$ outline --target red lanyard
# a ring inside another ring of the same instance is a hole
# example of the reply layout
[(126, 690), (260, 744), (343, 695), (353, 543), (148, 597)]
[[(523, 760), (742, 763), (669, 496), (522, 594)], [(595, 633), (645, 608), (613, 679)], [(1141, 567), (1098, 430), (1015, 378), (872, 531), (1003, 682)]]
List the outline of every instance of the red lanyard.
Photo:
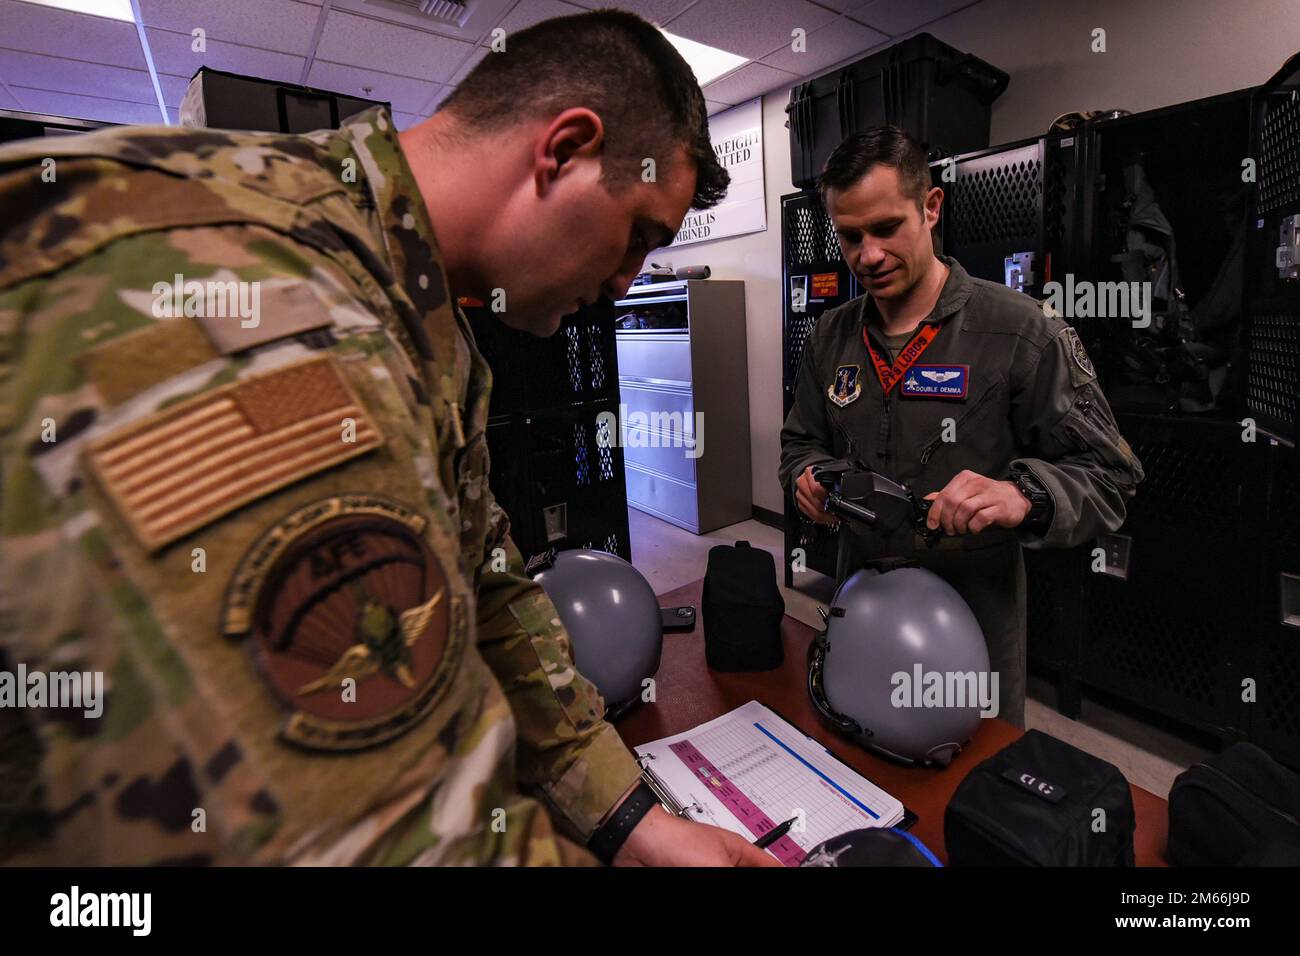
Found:
[(885, 394), (888, 395), (894, 385), (903, 378), (908, 369), (913, 365), (939, 332), (940, 325), (922, 322), (917, 332), (904, 347), (892, 367), (885, 362), (873, 349), (865, 325), (863, 331), (863, 339)]

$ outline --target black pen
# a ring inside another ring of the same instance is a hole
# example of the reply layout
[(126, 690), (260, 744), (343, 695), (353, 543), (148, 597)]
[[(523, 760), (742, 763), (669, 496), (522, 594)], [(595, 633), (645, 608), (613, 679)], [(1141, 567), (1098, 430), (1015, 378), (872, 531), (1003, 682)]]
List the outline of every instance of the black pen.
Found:
[(754, 846), (761, 849), (765, 849), (782, 837), (786, 835), (798, 818), (792, 818), (779, 825), (753, 842)]

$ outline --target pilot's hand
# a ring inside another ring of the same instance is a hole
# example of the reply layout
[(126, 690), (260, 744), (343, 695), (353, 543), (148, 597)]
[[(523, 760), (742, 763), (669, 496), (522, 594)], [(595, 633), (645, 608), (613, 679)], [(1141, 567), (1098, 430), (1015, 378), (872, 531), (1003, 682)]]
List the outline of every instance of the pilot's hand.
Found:
[(796, 504), (801, 512), (814, 522), (832, 526), (837, 524), (839, 520), (838, 516), (825, 512), (824, 507), (829, 490), (814, 480), (812, 476), (813, 466), (808, 466), (796, 480), (794, 488)]
[(614, 866), (783, 866), (776, 858), (739, 835), (715, 826), (694, 822), (673, 815), (656, 805), (632, 831), (613, 859)]
[(1032, 505), (1013, 482), (992, 479), (964, 469), (954, 477), (941, 491), (928, 494), (924, 499), (932, 501), (927, 518), (927, 526), (932, 529), (943, 528), (948, 535), (976, 534), (993, 525), (1012, 529), (1020, 525), (1028, 515)]

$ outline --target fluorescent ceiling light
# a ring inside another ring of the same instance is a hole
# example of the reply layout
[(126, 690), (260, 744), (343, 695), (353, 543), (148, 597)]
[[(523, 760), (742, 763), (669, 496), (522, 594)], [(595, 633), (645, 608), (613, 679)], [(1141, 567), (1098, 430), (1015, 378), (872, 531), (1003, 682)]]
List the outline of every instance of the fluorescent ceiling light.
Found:
[(660, 30), (673, 45), (692, 68), (698, 82), (702, 86), (747, 62), (746, 58)]
[(134, 18), (130, 0), (22, 0), (25, 2), (128, 22), (133, 22)]

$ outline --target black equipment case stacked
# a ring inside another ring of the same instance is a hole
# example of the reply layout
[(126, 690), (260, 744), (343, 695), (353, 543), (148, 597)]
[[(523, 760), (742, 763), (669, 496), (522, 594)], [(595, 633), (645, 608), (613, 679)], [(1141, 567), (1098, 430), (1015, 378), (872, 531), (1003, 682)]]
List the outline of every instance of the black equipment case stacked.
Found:
[(492, 368), (494, 380), (487, 433), (491, 464), (490, 485), (496, 499), (510, 517), (512, 538), (526, 559), (550, 549), (595, 548), (631, 560), (623, 451), (618, 445), (619, 391), (612, 302), (604, 298), (565, 319), (553, 337), (541, 338), (505, 327), (486, 307), (466, 307), (478, 346)]
[(924, 32), (849, 65), (794, 87), (787, 108), (793, 185), (804, 190), (812, 186), (833, 149), (850, 134), (870, 126), (888, 123), (908, 131), (933, 158), (988, 146), (991, 104), (1006, 88), (1009, 75), (972, 55), (962, 53)]
[(11, 110), (0, 110), (0, 143), (32, 138), (89, 132), (117, 124)]
[(204, 66), (196, 74), (198, 89), (187, 91), (187, 96), (196, 95), (203, 112), (203, 126), (212, 128), (294, 133), (304, 133), (319, 129), (338, 129), (344, 119), (376, 105), (390, 105), (385, 102), (371, 100), (294, 84), (282, 83), (220, 71)]

